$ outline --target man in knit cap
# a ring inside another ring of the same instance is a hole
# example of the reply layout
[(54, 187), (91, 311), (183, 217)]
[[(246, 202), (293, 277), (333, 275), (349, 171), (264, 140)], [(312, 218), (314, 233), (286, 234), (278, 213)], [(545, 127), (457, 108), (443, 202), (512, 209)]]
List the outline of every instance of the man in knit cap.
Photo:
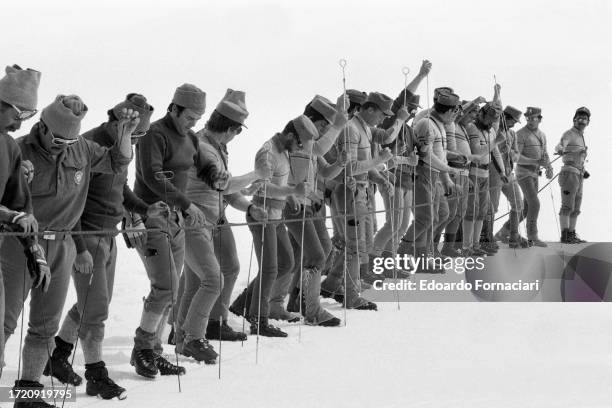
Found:
[(302, 115), (287, 123), (282, 132), (277, 133), (260, 148), (255, 157), (255, 170), (271, 171), (271, 179), (255, 192), (251, 203), (264, 207), (272, 223), (258, 224), (254, 214), (247, 212), (246, 219), (253, 237), (254, 248), (259, 264), (259, 273), (244, 291), (235, 299), (230, 308), (233, 313), (245, 316), (251, 324), (251, 333), (269, 337), (287, 337), (287, 333), (269, 324), (270, 310), (270, 299), (275, 281), (284, 279), (285, 274), (289, 274), (294, 266), (293, 252), (285, 224), (281, 222), (288, 195), (304, 196), (309, 191), (308, 182), (301, 182), (292, 187), (288, 185), (291, 168), (289, 154), (293, 153), (318, 136), (317, 128), (307, 116)]
[[(179, 375), (185, 373), (185, 368), (171, 363), (161, 355), (163, 351), (161, 336), (169, 312), (177, 313), (175, 303), (178, 290), (179, 274), (183, 266), (185, 246), (185, 226), (196, 228), (201, 227), (205, 220), (204, 214), (189, 198), (186, 193), (190, 169), (195, 166), (197, 177), (205, 180), (210, 177), (211, 168), (202, 162), (197, 137), (192, 129), (204, 113), (206, 104), (206, 93), (190, 83), (178, 87), (164, 117), (152, 124), (146, 135), (142, 137), (136, 147), (136, 179), (134, 189), (135, 194), (149, 205), (159, 201), (165, 202), (169, 207), (169, 213), (164, 216), (150, 216), (145, 219), (146, 229), (160, 229), (164, 232), (152, 232), (147, 234), (146, 244), (138, 249), (151, 283), (150, 291), (144, 302), (140, 323), (135, 334), (131, 363), (139, 375), (152, 378), (158, 375)], [(224, 179), (226, 174), (217, 171), (218, 179)], [(199, 342), (195, 346), (205, 349), (207, 344)]]
[(537, 107), (527, 107), (524, 115), (528, 123), (516, 133), (517, 146), (519, 154), (516, 169), (516, 177), (523, 194), (524, 200), (523, 210), (521, 221), (526, 217), (528, 245), (543, 247), (547, 247), (546, 243), (539, 239), (537, 223), (540, 207), (540, 202), (538, 196), (538, 180), (541, 173), (541, 167), (545, 168), (545, 175), (547, 179), (552, 179), (553, 171), (547, 150), (546, 135), (539, 128), (542, 118), (542, 110)]
[[(52, 375), (62, 382), (78, 386), (82, 380), (80, 376), (74, 372), (69, 361), (69, 357), (78, 338), (84, 354), (87, 384), (86, 391), (88, 395), (98, 395), (105, 399), (117, 398), (124, 399), (127, 392), (110, 379), (102, 357), (102, 344), (104, 337), (104, 329), (112, 296), (117, 252), (115, 237), (111, 235), (74, 235), (77, 253), (73, 278), (77, 295), (77, 301), (69, 311), (55, 340), (56, 346), (44, 372), (45, 375)], [(147, 216), (154, 216), (161, 211), (167, 211), (162, 203), (149, 206), (135, 196), (127, 184), (127, 168), (119, 174), (94, 173), (90, 180), (85, 207), (79, 223), (80, 230), (90, 231), (114, 229), (124, 216), (124, 207), (131, 213)], [(105, 147), (112, 147), (119, 133), (125, 126), (125, 114), (128, 110), (138, 113), (139, 123), (130, 135), (133, 144), (148, 131), (153, 108), (147, 102), (144, 96), (137, 94), (128, 94), (126, 99), (108, 111), (108, 121), (82, 135), (85, 139), (93, 141)]]
[[(12, 225), (27, 233), (38, 231), (38, 224), (32, 212), (31, 199), (28, 187), (22, 173), (22, 156), (19, 148), (15, 141), (8, 133), (20, 128), (22, 121), (26, 120), (36, 114), (38, 88), (41, 74), (34, 70), (23, 70), (16, 66), (6, 67), (6, 74), (0, 81), (0, 223)], [(0, 327), (4, 326), (4, 291), (0, 290)], [(3, 364), (4, 335), (3, 330), (0, 334), (0, 375)], [(32, 244), (36, 244), (37, 240), (35, 236), (26, 238), (30, 240)], [(0, 263), (0, 277), (2, 277), (2, 267)], [(0, 235), (0, 246), (3, 238)]]
[[(40, 289), (22, 290), (31, 286), (31, 279), (24, 272), (25, 261), (15, 239), (6, 239), (2, 247), (1, 256), (5, 273), (4, 285), (6, 294), (5, 335), (11, 335), (15, 329), (26, 298), (30, 293), (30, 306), (29, 329), (24, 341), (22, 374), (15, 387), (41, 388), (39, 381), (47, 362), (49, 350), (53, 348), (53, 337), (57, 332), (76, 255), (75, 242), (66, 232), (74, 229), (85, 206), (89, 184), (93, 173), (120, 174), (125, 171), (132, 157), (130, 135), (138, 123), (138, 113), (130, 109), (123, 112), (121, 123), (111, 147), (104, 147), (95, 142), (80, 136), (80, 124), (88, 109), (79, 97), (60, 95), (42, 111), (40, 121), (34, 125), (29, 134), (16, 140), (24, 158), (32, 162), (34, 169), (31, 190), (34, 213), (44, 233), (41, 244), (44, 248), (51, 271), (51, 283), (46, 294)], [(49, 406), (41, 400), (30, 406)]]
[(585, 107), (581, 107), (576, 110), (573, 120), (573, 127), (563, 134), (559, 143), (555, 148), (555, 154), (562, 155), (563, 166), (559, 175), (559, 183), (561, 190), (561, 199), (562, 203), (559, 214), (561, 233), (561, 243), (575, 244), (587, 242), (578, 237), (575, 230), (582, 200), (583, 180), (589, 177), (589, 173), (584, 169), (584, 165), (587, 154), (587, 148), (584, 137), (584, 130), (589, 125), (591, 114), (589, 109)]
[[(222, 192), (215, 188), (214, 176), (205, 181), (197, 177), (195, 166), (190, 170), (187, 195), (202, 211), (207, 219), (204, 228), (186, 230), (185, 268), (181, 278), (183, 291), (180, 295), (180, 303), (175, 340), (177, 351), (184, 355), (206, 363), (215, 363), (217, 354), (205, 338), (235, 341), (246, 340), (246, 334), (234, 331), (228, 324), (228, 310), (231, 294), (240, 269), (233, 232), (228, 226), (224, 211), (226, 202), (244, 212), (249, 211), (258, 221), (265, 220), (264, 208), (251, 206), (249, 202), (239, 191), (257, 179), (266, 178), (266, 174), (254, 171), (242, 176), (228, 178), (228, 184)], [(197, 133), (203, 165), (216, 169), (208, 174), (213, 176), (216, 171), (228, 171), (228, 161), (227, 144), (242, 132), (248, 113), (245, 102), (245, 92), (228, 89), (224, 97), (219, 103), (206, 124), (204, 129)], [(207, 347), (195, 347), (201, 343)]]

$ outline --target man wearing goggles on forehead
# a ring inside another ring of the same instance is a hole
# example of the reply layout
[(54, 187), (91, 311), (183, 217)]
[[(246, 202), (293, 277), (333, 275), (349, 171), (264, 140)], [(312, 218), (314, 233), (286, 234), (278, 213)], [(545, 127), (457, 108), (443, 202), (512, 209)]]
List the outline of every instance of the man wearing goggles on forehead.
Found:
[[(112, 294), (117, 251), (115, 237), (111, 235), (73, 235), (77, 251), (73, 278), (78, 300), (69, 311), (55, 340), (56, 347), (44, 370), (45, 375), (52, 375), (63, 383), (80, 385), (82, 378), (73, 371), (69, 359), (78, 335), (85, 359), (87, 386), (87, 395), (99, 395), (107, 400), (116, 397), (125, 399), (125, 390), (110, 379), (101, 354), (105, 323)], [(132, 229), (145, 229), (139, 216), (165, 211), (166, 204), (148, 205), (138, 198), (127, 185), (127, 168), (118, 174), (93, 173), (89, 182), (85, 207), (77, 227), (89, 231), (114, 228), (124, 217), (124, 206), (127, 214), (126, 227)], [(138, 112), (138, 124), (130, 134), (131, 142), (136, 144), (139, 135), (146, 133), (149, 127), (153, 107), (148, 104), (144, 96), (130, 93), (127, 98), (108, 111), (108, 121), (82, 135), (83, 139), (95, 142), (102, 146), (110, 148), (114, 145), (118, 134), (124, 130), (129, 120), (127, 111)], [(128, 247), (136, 246), (143, 239), (144, 233), (130, 233), (125, 235)], [(57, 145), (72, 145), (82, 138), (62, 139), (55, 137), (51, 142)]]
[(559, 143), (555, 149), (555, 154), (562, 155), (563, 166), (559, 175), (559, 184), (561, 188), (561, 192), (562, 204), (559, 215), (560, 219), (560, 226), (562, 230), (561, 242), (570, 244), (585, 243), (576, 234), (575, 228), (580, 210), (582, 200), (583, 180), (588, 178), (590, 175), (584, 168), (587, 152), (587, 148), (584, 137), (584, 130), (589, 125), (591, 113), (587, 107), (581, 107), (576, 110), (573, 120), (574, 126), (563, 134)]
[[(132, 156), (130, 135), (138, 123), (138, 113), (129, 108), (121, 112), (122, 119), (111, 147), (104, 147), (93, 141), (78, 137), (81, 121), (87, 112), (87, 107), (79, 97), (60, 95), (42, 111), (40, 121), (35, 124), (28, 135), (16, 139), (24, 158), (32, 162), (34, 169), (34, 174), (30, 184), (34, 214), (45, 233), (42, 237), (41, 245), (47, 255), (47, 259), (51, 272), (50, 283), (46, 292), (39, 288), (22, 291), (31, 286), (30, 276), (24, 272), (26, 262), (16, 239), (11, 237), (4, 240), (0, 255), (5, 276), (4, 287), (6, 296), (5, 319), (5, 336), (13, 333), (26, 298), (30, 293), (30, 305), (29, 328), (23, 346), (23, 368), (20, 379), (16, 383), (16, 387), (42, 388), (39, 381), (48, 359), (48, 350), (53, 348), (53, 337), (57, 332), (76, 255), (75, 242), (66, 232), (75, 228), (85, 206), (88, 186), (93, 172), (119, 174), (127, 168)], [(36, 401), (36, 406), (49, 406), (42, 401)]]
[[(36, 113), (37, 99), (37, 93), (41, 75), (39, 71), (21, 69), (16, 66), (6, 68), (6, 75), (0, 81), (0, 227), (7, 227), (7, 229), (29, 233), (38, 231), (38, 224), (32, 213), (31, 197), (25, 179), (22, 175), (22, 168), (24, 164), (20, 150), (15, 141), (8, 133), (19, 129), (22, 121)], [(0, 291), (0, 323), (4, 326), (4, 291)], [(2, 330), (0, 334), (0, 367), (4, 365), (3, 361), (4, 339)], [(22, 240), (27, 240), (30, 248), (34, 245), (38, 247), (35, 237), (23, 237)], [(0, 278), (2, 278), (4, 264), (0, 264)], [(42, 252), (36, 251), (40, 256), (40, 260), (45, 261)], [(0, 246), (4, 240), (0, 235)], [(37, 279), (40, 285), (42, 280)]]

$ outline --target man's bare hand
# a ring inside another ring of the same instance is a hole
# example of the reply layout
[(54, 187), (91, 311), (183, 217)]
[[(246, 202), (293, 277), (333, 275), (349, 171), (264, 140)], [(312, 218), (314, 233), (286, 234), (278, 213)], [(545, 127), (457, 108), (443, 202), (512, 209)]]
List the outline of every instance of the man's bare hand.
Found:
[(33, 179), (34, 175), (34, 167), (31, 161), (27, 160), (22, 160), (21, 164), (21, 168), (24, 175), (28, 184), (30, 184)]
[(25, 233), (34, 233), (38, 232), (38, 225), (37, 221), (34, 216), (35, 215), (29, 214), (24, 214), (16, 220), (16, 224), (22, 228)]
[(139, 112), (131, 109), (123, 108), (118, 119), (117, 125), (118, 139), (120, 142), (126, 137), (130, 138), (137, 126), (140, 121)]
[(76, 272), (83, 274), (91, 274), (93, 270), (93, 260), (92, 256), (88, 250), (84, 250), (84, 251), (77, 254), (74, 264), (74, 268)]
[(428, 60), (423, 60), (419, 71), (419, 75), (422, 77), (428, 76), (431, 71), (432, 67), (432, 63)]
[(205, 222), (205, 217), (202, 212), (195, 204), (191, 203), (188, 208), (185, 212), (187, 215), (186, 220), (189, 226), (203, 226)]
[(148, 206), (147, 211), (147, 216), (150, 217), (159, 217), (168, 216), (169, 214), (169, 208), (167, 204), (162, 201), (158, 201)]

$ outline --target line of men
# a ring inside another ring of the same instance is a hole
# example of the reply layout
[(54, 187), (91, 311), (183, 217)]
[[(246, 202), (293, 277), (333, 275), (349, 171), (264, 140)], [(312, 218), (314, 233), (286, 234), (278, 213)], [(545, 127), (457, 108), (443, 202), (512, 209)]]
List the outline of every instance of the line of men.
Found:
[[(333, 298), (352, 310), (377, 310), (377, 305), (362, 296), (363, 289), (375, 279), (408, 277), (408, 271), (389, 271), (383, 277), (371, 274), (372, 259), (394, 253), (442, 257), (494, 255), (501, 240), (513, 248), (547, 245), (538, 238), (538, 178), (543, 167), (549, 180), (554, 176), (544, 134), (539, 128), (542, 117), (540, 108), (526, 108), (527, 125), (515, 133), (512, 129), (523, 113), (509, 105), (502, 109), (499, 84), (495, 86), (492, 102), (481, 97), (465, 102), (449, 87), (435, 89), (432, 108), (421, 111), (416, 91), (433, 66), (424, 60), (417, 76), (393, 99), (382, 93), (347, 90), (334, 103), (318, 94), (307, 104), (302, 114), (290, 121), (257, 151), (253, 171), (237, 177), (229, 173), (227, 145), (246, 128), (247, 111), (244, 92), (228, 89), (199, 133), (192, 130), (206, 111), (206, 93), (191, 83), (178, 86), (163, 118), (150, 123), (154, 109), (142, 94), (132, 93), (108, 111), (108, 121), (82, 134), (79, 127), (89, 108), (77, 95), (60, 95), (44, 109), (28, 135), (14, 139), (8, 135), (37, 113), (38, 71), (11, 66), (0, 81), (0, 164), (0, 219), (6, 231), (26, 232), (24, 236), (0, 236), (2, 346), (14, 331), (25, 300), (30, 296), (30, 312), (16, 388), (41, 388), (40, 377), (45, 374), (77, 387), (83, 381), (69, 362), (77, 341), (83, 349), (87, 395), (124, 399), (127, 391), (109, 378), (102, 351), (105, 324), (112, 296), (117, 252), (115, 234), (96, 233), (123, 225), (125, 242), (139, 253), (150, 281), (150, 291), (144, 302), (130, 361), (140, 376), (185, 375), (185, 368), (163, 357), (162, 335), (168, 321), (172, 326), (171, 338), (177, 353), (213, 365), (218, 355), (208, 340), (246, 341), (247, 335), (228, 325), (229, 311), (249, 321), (251, 334), (286, 338), (287, 333), (270, 324), (270, 319), (337, 328), (342, 322), (320, 304), (321, 295)], [(584, 131), (591, 118), (588, 108), (577, 109), (573, 127), (564, 134), (554, 151), (564, 158), (559, 180), (562, 192), (561, 243), (579, 243), (575, 228), (581, 204), (586, 150)], [(234, 237), (224, 212), (227, 204), (245, 213), (259, 266), (257, 275), (232, 303), (231, 297), (240, 268)], [(493, 224), (502, 191), (511, 208), (508, 222), (494, 235)], [(64, 320), (60, 321), (71, 275), (78, 295)], [(380, 191), (385, 207), (385, 224), (376, 229), (374, 194)], [(136, 179), (133, 191), (127, 184), (127, 166), (135, 157)], [(16, 401), (15, 407), (52, 407), (40, 399)], [(443, 272), (441, 265), (421, 263), (419, 272)], [(326, 228), (327, 207), (332, 215), (333, 237)], [(520, 237), (519, 226), (526, 217), (527, 238)]]

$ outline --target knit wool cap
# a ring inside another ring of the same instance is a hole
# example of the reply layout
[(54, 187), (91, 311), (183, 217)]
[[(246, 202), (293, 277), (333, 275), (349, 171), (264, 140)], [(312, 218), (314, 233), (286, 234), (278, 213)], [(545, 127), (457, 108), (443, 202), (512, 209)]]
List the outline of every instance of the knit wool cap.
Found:
[(120, 118), (123, 109), (131, 109), (139, 113), (139, 122), (135, 132), (147, 132), (150, 126), (150, 119), (154, 110), (152, 106), (147, 103), (147, 99), (143, 95), (135, 93), (131, 93), (126, 96), (126, 99), (115, 106), (112, 110), (116, 118)]
[(520, 123), (520, 118), (522, 114), (522, 112), (518, 109), (512, 106), (509, 105), (505, 107), (504, 112), (506, 114), (513, 118), (516, 122)]
[(308, 117), (304, 115), (300, 115), (300, 116), (292, 120), (292, 122), (295, 128), (299, 138), (303, 145), (307, 141), (316, 139), (318, 136), (318, 132), (316, 127), (313, 123)]
[(23, 70), (18, 65), (7, 66), (5, 70), (6, 74), (0, 81), (0, 100), (13, 105), (19, 108), (32, 111), (36, 109), (38, 100), (37, 96), (41, 73), (38, 71), (30, 69)]
[(336, 113), (336, 109), (332, 106), (332, 102), (326, 98), (317, 94), (310, 103), (309, 105), (316, 111), (322, 115), (329, 123), (333, 123), (334, 118)]
[(191, 110), (200, 115), (204, 115), (206, 104), (206, 93), (194, 85), (185, 83), (176, 89), (172, 102), (177, 105)]
[(41, 119), (55, 136), (62, 137), (68, 139), (73, 139), (77, 138), (80, 132), (80, 128), (81, 122), (88, 110), (87, 106), (84, 103), (78, 96), (74, 95), (65, 96), (59, 94), (54, 101), (41, 112)]
[(371, 92), (368, 96), (366, 102), (370, 102), (376, 105), (385, 115), (390, 116), (394, 114), (391, 108), (393, 101), (390, 97), (384, 94), (377, 92)]
[(245, 93), (242, 91), (233, 90), (228, 88), (225, 95), (221, 101), (220, 101), (215, 110), (220, 114), (233, 121), (238, 123), (243, 126), (246, 127), (244, 123), (249, 114), (246, 108), (245, 97)]

